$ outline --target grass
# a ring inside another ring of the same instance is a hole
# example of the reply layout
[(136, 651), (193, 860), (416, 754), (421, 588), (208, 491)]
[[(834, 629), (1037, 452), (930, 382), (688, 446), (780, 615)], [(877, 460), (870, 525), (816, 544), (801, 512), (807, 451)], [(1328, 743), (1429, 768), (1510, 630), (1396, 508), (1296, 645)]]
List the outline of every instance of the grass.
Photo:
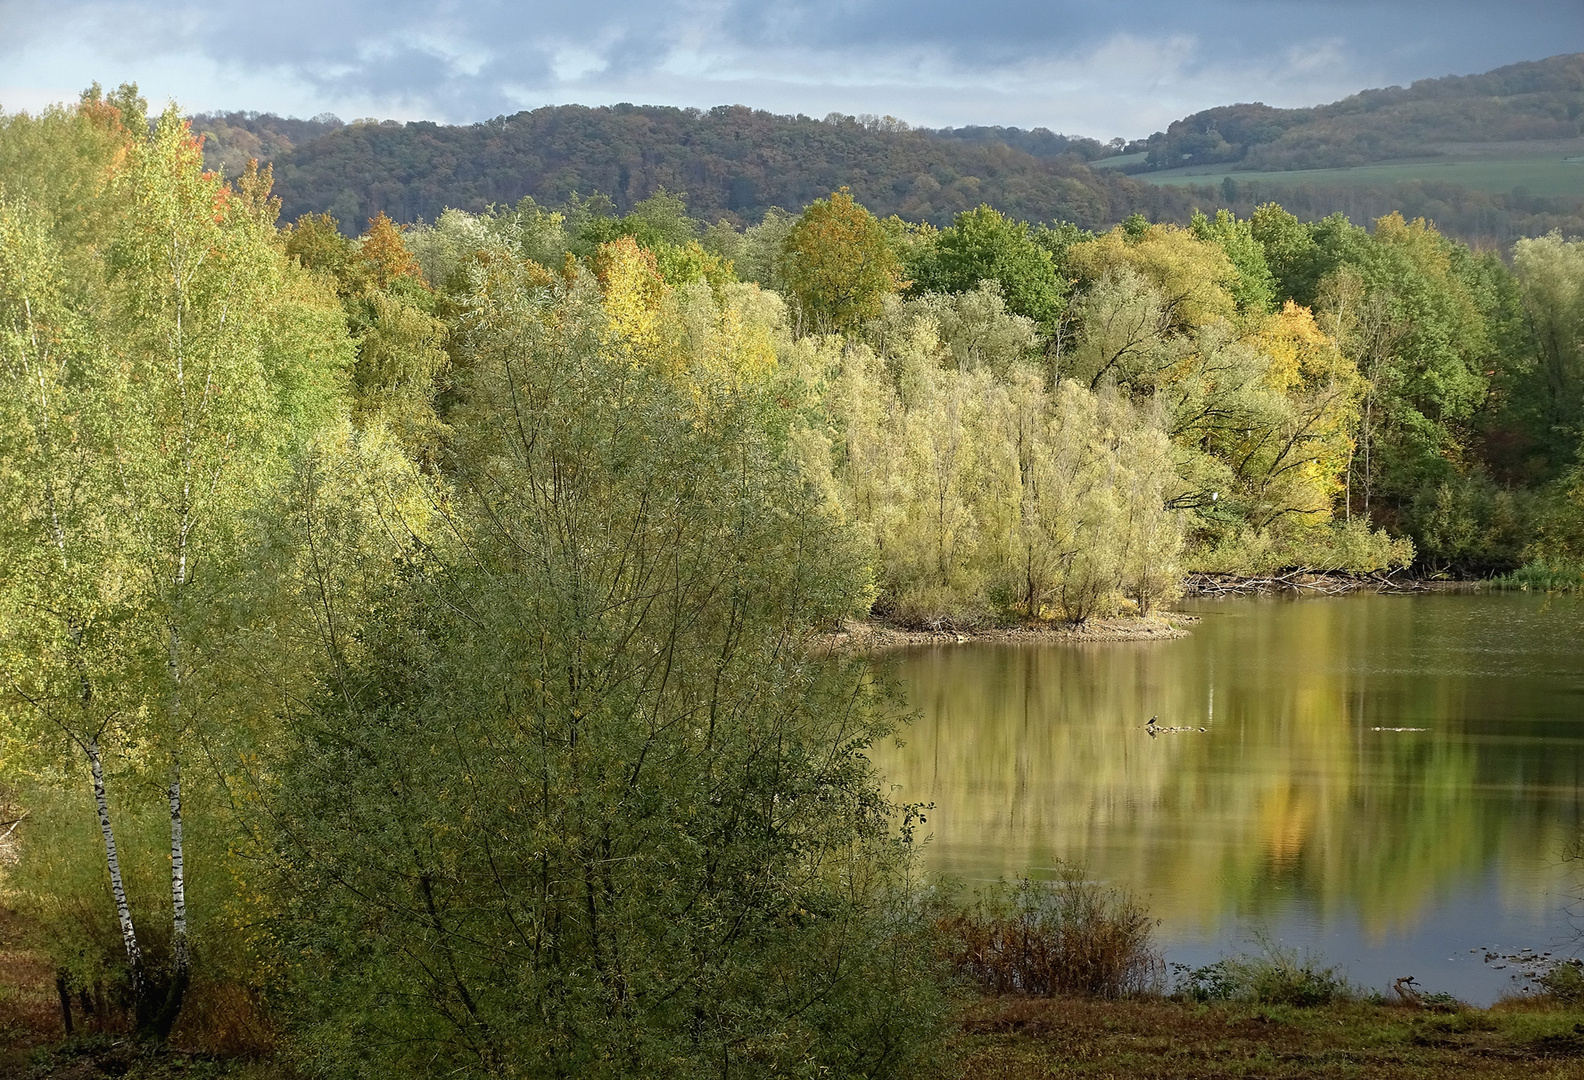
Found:
[(1543, 144), (1536, 146), (1519, 143), (1448, 147), (1441, 157), (1378, 163), (1347, 168), (1282, 171), (1231, 171), (1224, 165), (1208, 165), (1136, 174), (1135, 179), (1162, 185), (1220, 185), (1228, 175), (1238, 182), (1288, 186), (1302, 185), (1381, 188), (1414, 181), (1446, 182), (1477, 190), (1506, 194), (1520, 187), (1530, 195), (1584, 198), (1584, 144)]
[(1079, 999), (1000, 998), (968, 1005), (941, 1058), (940, 1080), (1046, 1080), (1088, 1078), (1230, 1080), (1255, 1077), (1282, 1080), (1358, 1077), (1374, 1080), (1427, 1080), (1444, 1077), (1535, 1078), (1584, 1077), (1584, 1013), (1545, 1002), (1528, 1001), (1491, 1009), (1440, 1014), (1398, 1006), (1348, 1001), (1310, 1008), (1233, 1003), (1210, 1004), (1159, 998), (1114, 1002)]
[[(925, 1080), (1239, 1080), (1258, 1077), (1273, 1080), (1415, 1080), (1475, 1076), (1498, 1080), (1584, 1078), (1584, 976), (1573, 966), (1538, 981), (1547, 993), (1485, 1010), (1455, 1008), (1444, 1012), (1354, 999), (1336, 974), (1313, 960), (1267, 948), (1253, 956), (1234, 957), (1178, 979), (1176, 998), (1147, 993), (1116, 997), (1126, 983), (1075, 986), (1085, 996), (973, 995), (960, 1005)], [(124, 1036), (93, 1035), (62, 1042), (48, 966), (3, 933), (15, 920), (0, 921), (0, 1080), (298, 1080), (283, 1058), (149, 1051)], [(1125, 896), (1092, 885), (1075, 872), (1054, 886), (1025, 883), (980, 895), (975, 925), (1002, 929), (1001, 941), (1032, 940), (1044, 933), (1049, 955), (1066, 955), (1078, 971), (1093, 970), (1091, 944), (1148, 941)], [(1193, 1000), (1192, 982), (1220, 986), (1208, 1001)], [(1020, 972), (1047, 970), (1044, 961)]]
[(1337, 968), (1323, 966), (1316, 957), (1283, 949), (1267, 941), (1262, 941), (1259, 954), (1231, 956), (1195, 970), (1175, 963), (1174, 995), (1181, 999), (1203, 1003), (1215, 1001), (1235, 1001), (1253, 1004), (1310, 1007), (1354, 1000), (1360, 996)]

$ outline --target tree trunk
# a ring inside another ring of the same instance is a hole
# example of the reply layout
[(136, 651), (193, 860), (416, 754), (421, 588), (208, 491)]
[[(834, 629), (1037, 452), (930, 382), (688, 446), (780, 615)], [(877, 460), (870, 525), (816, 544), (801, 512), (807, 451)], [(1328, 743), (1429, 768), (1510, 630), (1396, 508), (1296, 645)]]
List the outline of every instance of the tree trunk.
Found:
[(173, 755), (171, 781), (168, 791), (171, 820), (171, 885), (173, 909), (172, 922), (172, 954), (170, 978), (163, 1000), (151, 1017), (149, 1033), (162, 1042), (168, 1037), (181, 1010), (190, 981), (190, 959), (185, 906), (184, 856), (180, 766), (179, 759)]
[[(161, 1041), (168, 1037), (182, 1006), (190, 978), (190, 951), (187, 933), (181, 772), (179, 753), (173, 748), (168, 796), (170, 819), (170, 843), (172, 926), (170, 981), (163, 1000), (151, 1019), (152, 1034)], [(169, 631), (168, 669), (172, 682), (171, 711), (173, 740), (179, 738), (181, 719), (181, 695), (180, 632), (173, 625)], [(184, 578), (186, 566), (185, 544), (181, 544), (180, 572)]]
[(97, 737), (93, 736), (87, 743), (86, 751), (89, 758), (95, 798), (111, 881), (113, 897), (128, 959), (131, 988), (135, 1000), (142, 1002), (145, 996), (145, 983), (143, 961), (128, 903), (109, 811), (103, 776), (102, 758)]
[(173, 963), (177, 972), (185, 973), (190, 965), (185, 902), (184, 856), (181, 781), (179, 759), (173, 758), (169, 792), (171, 851), (171, 885), (173, 909), (172, 930)]
[(55, 983), (62, 1013), (64, 1031), (66, 1038), (71, 1038), (74, 1034), (73, 1016), (66, 971), (62, 969), (57, 971)]

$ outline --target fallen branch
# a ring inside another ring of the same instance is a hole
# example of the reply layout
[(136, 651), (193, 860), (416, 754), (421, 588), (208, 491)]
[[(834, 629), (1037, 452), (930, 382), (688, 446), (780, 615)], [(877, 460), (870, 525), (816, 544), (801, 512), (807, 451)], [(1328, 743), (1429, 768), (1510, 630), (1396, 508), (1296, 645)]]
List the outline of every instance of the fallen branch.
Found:
[(1303, 568), (1288, 568), (1263, 576), (1248, 577), (1226, 574), (1193, 573), (1183, 580), (1183, 594), (1189, 596), (1214, 597), (1249, 595), (1278, 592), (1296, 592), (1315, 595), (1339, 595), (1353, 592), (1402, 593), (1430, 591), (1432, 586), (1416, 579), (1399, 579), (1395, 577), (1398, 571), (1375, 571), (1361, 575), (1332, 572), (1317, 572)]

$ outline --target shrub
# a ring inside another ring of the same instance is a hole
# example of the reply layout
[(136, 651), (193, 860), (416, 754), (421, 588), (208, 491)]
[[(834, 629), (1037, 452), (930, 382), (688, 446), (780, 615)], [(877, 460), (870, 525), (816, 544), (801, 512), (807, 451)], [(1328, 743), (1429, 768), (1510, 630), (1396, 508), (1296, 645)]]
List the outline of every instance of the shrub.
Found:
[(1258, 954), (1227, 957), (1197, 969), (1173, 963), (1174, 981), (1173, 992), (1177, 997), (1201, 1002), (1227, 1000), (1269, 1005), (1311, 1007), (1356, 997), (1356, 992), (1335, 967), (1322, 967), (1317, 957), (1284, 949), (1262, 938)]
[(1004, 883), (978, 894), (972, 903), (954, 907), (937, 923), (951, 967), (986, 993), (1117, 998), (1155, 991), (1160, 984), (1161, 962), (1151, 943), (1155, 921), (1132, 895), (1086, 880), (1081, 868), (1062, 866), (1055, 881)]
[(1385, 529), (1373, 530), (1361, 518), (1350, 521), (1284, 531), (1240, 529), (1205, 544), (1192, 553), (1187, 562), (1190, 569), (1198, 572), (1237, 574), (1254, 576), (1286, 570), (1363, 575), (1406, 567), (1415, 560), (1414, 543), (1406, 537), (1392, 537)]
[(1584, 1004), (1584, 967), (1577, 959), (1556, 964), (1535, 980), (1544, 993), (1564, 1004), (1572, 1006)]
[(1542, 562), (1531, 562), (1510, 573), (1493, 579), (1492, 585), (1499, 589), (1545, 592), (1573, 592), (1584, 591), (1584, 567), (1573, 565), (1552, 566)]

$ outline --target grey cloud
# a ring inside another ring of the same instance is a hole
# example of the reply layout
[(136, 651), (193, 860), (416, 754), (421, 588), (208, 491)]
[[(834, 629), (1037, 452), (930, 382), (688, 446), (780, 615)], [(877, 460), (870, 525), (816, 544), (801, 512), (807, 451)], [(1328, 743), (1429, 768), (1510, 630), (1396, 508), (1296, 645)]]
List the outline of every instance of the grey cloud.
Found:
[[(1498, 5), (1479, 0), (1200, 0), (1192, 3), (1152, 0), (1030, 2), (1026, 0), (870, 0), (860, 3), (802, 0), (769, 6), (752, 0), (736, 0), (722, 24), (745, 41), (762, 46), (809, 46), (841, 50), (903, 45), (938, 49), (970, 66), (1043, 56), (1065, 56), (1085, 51), (1120, 33), (1147, 38), (1190, 34), (1200, 42), (1199, 62), (1277, 52), (1313, 37), (1347, 39), (1353, 53), (1362, 57), (1404, 55), (1443, 56), (1490, 67), (1519, 56), (1537, 57), (1584, 47), (1584, 5), (1559, 5), (1549, 0), (1512, 0)], [(1489, 64), (1475, 57), (1502, 56)]]
[[(1241, 100), (1282, 96), (1285, 104), (1324, 100), (1348, 89), (1495, 66), (1584, 48), (1584, 5), (1543, 0), (1157, 0), (782, 0), (603, 0), (589, 4), (394, 0), (352, 0), (341, 4), (288, 0), (268, 7), (217, 0), (171, 4), (148, 0), (0, 0), (0, 58), (20, 66), (36, 50), (69, 52), (84, 39), (94, 52), (133, 66), (151, 57), (203, 60), (251, 85), (278, 74), (332, 104), (357, 101), (446, 120), (470, 120), (575, 94), (615, 101), (686, 84), (695, 104), (716, 104), (749, 83), (778, 85), (777, 100), (745, 101), (785, 111), (847, 92), (856, 100), (846, 111), (863, 111), (876, 96), (906, 118), (909, 100), (936, 101), (948, 86), (987, 104), (1021, 93), (1050, 97), (1043, 87), (1071, 73), (1083, 95), (1166, 99), (1156, 84)], [(1107, 89), (1105, 63), (1093, 59), (1117, 44), (1154, 58), (1145, 70), (1123, 64)], [(570, 63), (580, 72), (570, 84), (554, 74)], [(239, 106), (270, 108), (269, 102), (238, 102)], [(1018, 122), (986, 114), (981, 122)]]

